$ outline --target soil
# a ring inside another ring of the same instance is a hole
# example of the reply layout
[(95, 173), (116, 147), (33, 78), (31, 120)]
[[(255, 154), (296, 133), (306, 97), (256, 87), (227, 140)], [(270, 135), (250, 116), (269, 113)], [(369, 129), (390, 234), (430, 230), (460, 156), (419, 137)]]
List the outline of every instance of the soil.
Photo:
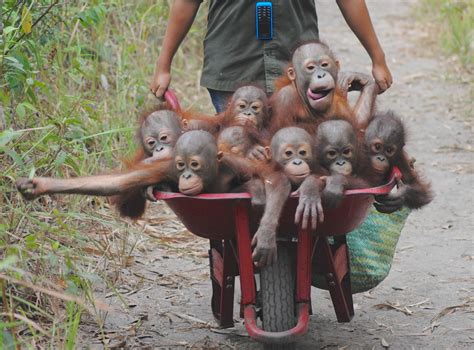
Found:
[[(437, 197), (427, 208), (411, 214), (401, 236), (389, 277), (370, 292), (354, 295), (355, 316), (350, 323), (337, 323), (328, 292), (316, 289), (312, 291), (313, 309), (308, 332), (297, 343), (297, 349), (474, 349), (474, 276), (473, 271), (474, 247), (472, 241), (474, 229), (473, 209), (473, 134), (472, 97), (468, 78), (459, 78), (458, 72), (454, 72), (452, 61), (441, 56), (429, 31), (413, 18), (413, 1), (390, 1), (368, 1), (369, 10), (393, 75), (394, 83), (390, 90), (379, 97), (378, 109), (392, 108), (404, 117), (409, 136), (408, 152), (417, 159), (416, 165), (432, 182)], [(106, 346), (114, 348), (133, 348), (260, 349), (264, 347), (249, 338), (238, 316), (240, 291), (237, 283), (234, 312), (237, 326), (230, 329), (217, 329), (210, 308), (211, 285), (209, 280), (207, 250), (208, 242), (188, 233), (163, 204), (156, 204), (142, 224), (145, 239), (133, 250), (131, 265), (121, 270), (120, 298), (109, 288), (97, 288), (96, 297), (107, 302), (112, 310), (103, 316)], [(345, 69), (370, 73), (371, 68), (369, 58), (342, 18), (335, 1), (317, 2), (321, 36), (334, 50)], [(80, 329), (81, 345), (92, 348), (103, 348), (95, 321), (85, 316)]]

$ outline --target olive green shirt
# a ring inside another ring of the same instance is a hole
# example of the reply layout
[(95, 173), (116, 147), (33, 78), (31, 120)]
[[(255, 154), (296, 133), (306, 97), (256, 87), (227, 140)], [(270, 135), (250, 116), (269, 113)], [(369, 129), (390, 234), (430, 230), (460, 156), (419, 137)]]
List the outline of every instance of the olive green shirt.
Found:
[(318, 30), (316, 10), (314, 0), (273, 0), (273, 40), (260, 40), (256, 38), (255, 18), (257, 1), (243, 0), (209, 0), (209, 7), (207, 32), (204, 44), (204, 66), (200, 85), (211, 89), (225, 91), (234, 91), (241, 85), (253, 83), (264, 87), (269, 94), (274, 91), (273, 81), (282, 74), (289, 60), (292, 51), (298, 43), (310, 40), (318, 39)]

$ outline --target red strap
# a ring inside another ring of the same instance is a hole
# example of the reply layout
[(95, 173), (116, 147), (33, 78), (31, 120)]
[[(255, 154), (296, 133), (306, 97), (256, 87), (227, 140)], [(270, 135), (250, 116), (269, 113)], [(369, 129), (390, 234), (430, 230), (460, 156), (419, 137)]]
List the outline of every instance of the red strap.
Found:
[(361, 189), (346, 190), (344, 193), (346, 195), (355, 195), (360, 194), (383, 195), (388, 194), (396, 185), (401, 179), (402, 175), (400, 171), (397, 167), (393, 167), (391, 175), (388, 183), (384, 185), (376, 187)]
[(207, 194), (202, 194), (195, 196), (187, 196), (180, 193), (155, 191), (154, 193), (156, 200), (164, 200), (176, 198), (193, 198), (213, 200), (218, 199), (250, 199), (251, 195), (248, 193), (229, 193)]

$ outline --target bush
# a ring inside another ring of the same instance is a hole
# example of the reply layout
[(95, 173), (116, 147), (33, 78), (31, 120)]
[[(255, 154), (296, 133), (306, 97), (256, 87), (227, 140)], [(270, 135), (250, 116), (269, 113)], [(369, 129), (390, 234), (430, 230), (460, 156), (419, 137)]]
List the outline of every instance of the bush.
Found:
[[(87, 310), (92, 313), (101, 324), (93, 304), (92, 286), (96, 283), (108, 283), (118, 276), (104, 268), (95, 269), (98, 260), (111, 261), (118, 272), (132, 251), (138, 230), (110, 214), (106, 201), (97, 198), (61, 197), (25, 203), (14, 190), (14, 180), (21, 176), (72, 176), (90, 174), (119, 166), (122, 158), (128, 155), (134, 144), (133, 131), (140, 110), (153, 99), (148, 93), (148, 84), (165, 30), (170, 1), (142, 0), (133, 1), (111, 0), (94, 0), (83, 2), (48, 0), (26, 1), (6, 0), (1, 2), (0, 71), (0, 299), (3, 312), (0, 321), (0, 348), (6, 348), (15, 343), (28, 347), (73, 348), (81, 315)], [(201, 66), (202, 46), (205, 24), (205, 14), (202, 8), (197, 20), (175, 60), (172, 83), (183, 105), (210, 108), (207, 95), (203, 90), (196, 94), (183, 93), (197, 90)]]

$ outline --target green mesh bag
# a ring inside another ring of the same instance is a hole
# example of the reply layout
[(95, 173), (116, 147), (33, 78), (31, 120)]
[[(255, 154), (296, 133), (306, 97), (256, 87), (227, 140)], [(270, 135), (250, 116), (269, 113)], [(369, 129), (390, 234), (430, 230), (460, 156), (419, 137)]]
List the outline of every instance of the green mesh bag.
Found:
[[(347, 235), (347, 242), (350, 254), (350, 273), (352, 293), (359, 293), (372, 289), (384, 280), (387, 276), (390, 270), (397, 243), (403, 227), (410, 212), (408, 208), (404, 208), (390, 215), (380, 213), (372, 209), (365, 221), (358, 228)], [(325, 278), (317, 274), (313, 274), (312, 285), (318, 288), (324, 289), (328, 289)]]

